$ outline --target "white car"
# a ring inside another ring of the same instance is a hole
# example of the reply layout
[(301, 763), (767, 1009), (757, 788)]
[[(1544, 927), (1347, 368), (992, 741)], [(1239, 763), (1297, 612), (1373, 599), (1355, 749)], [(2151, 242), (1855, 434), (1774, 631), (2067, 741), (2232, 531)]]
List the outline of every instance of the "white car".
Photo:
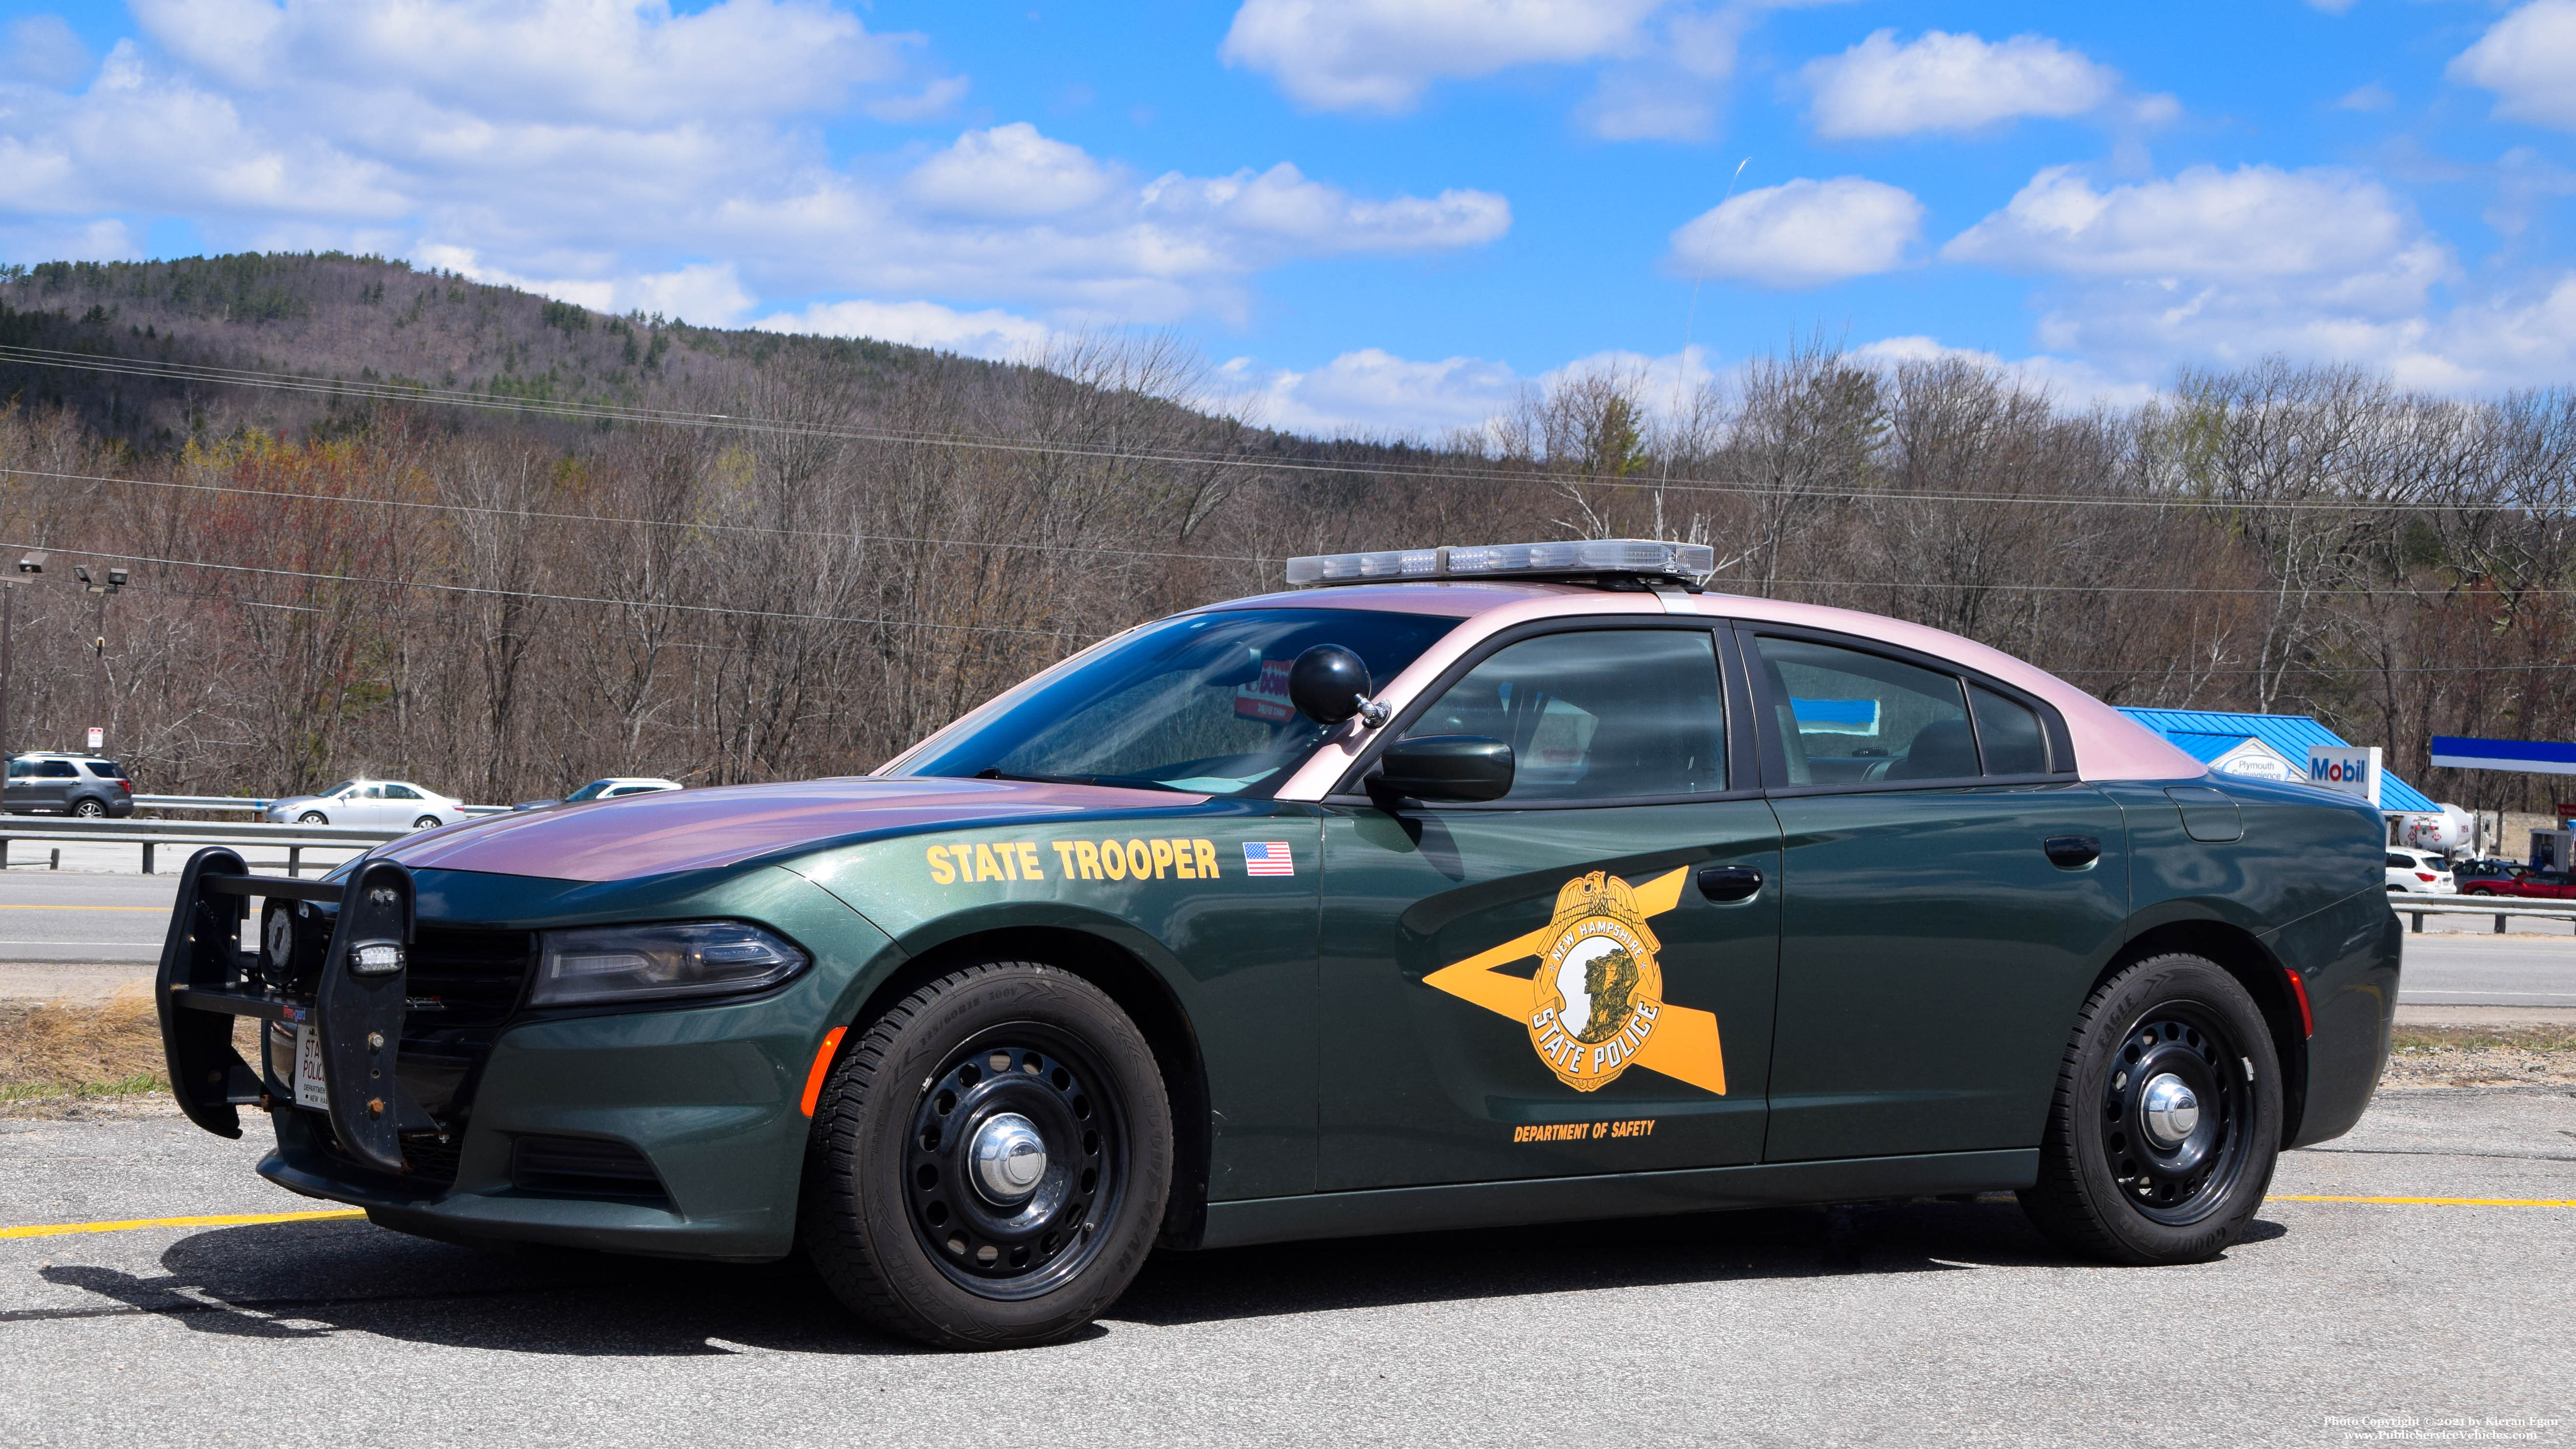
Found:
[(536, 800), (517, 803), (512, 807), (516, 812), (548, 808), (560, 805), (679, 790), (685, 787), (676, 782), (654, 777), (608, 777), (589, 782), (559, 800)]
[(397, 830), (430, 828), (466, 819), (462, 802), (409, 782), (361, 779), (344, 781), (319, 792), (276, 800), (266, 807), (263, 818), (271, 822)]
[(2446, 857), (2427, 852), (2391, 847), (2386, 854), (2386, 887), (2389, 893), (2457, 894), (2457, 885)]

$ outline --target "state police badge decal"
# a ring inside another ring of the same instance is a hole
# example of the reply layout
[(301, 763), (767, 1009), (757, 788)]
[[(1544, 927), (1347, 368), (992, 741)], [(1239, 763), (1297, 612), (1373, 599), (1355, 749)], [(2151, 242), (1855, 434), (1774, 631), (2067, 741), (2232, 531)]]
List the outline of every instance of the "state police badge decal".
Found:
[(1663, 979), (1656, 953), (1660, 945), (1627, 883), (1598, 871), (1567, 883), (1559, 893), (1542, 962), (1533, 979), (1534, 1003), (1527, 1022), (1533, 1047), (1559, 1080), (1581, 1092), (1596, 1090), (1619, 1077), (1654, 1033), (1662, 1011)]
[[(1677, 869), (1636, 884), (1597, 870), (1562, 885), (1549, 924), (1427, 974), (1423, 985), (1522, 1023), (1539, 1061), (1563, 1084), (1579, 1092), (1596, 1092), (1635, 1065), (1723, 1097), (1727, 1090), (1719, 1021), (1710, 1010), (1667, 1004), (1659, 941), (1648, 920), (1677, 908), (1688, 871)], [(1536, 974), (1525, 978), (1502, 968), (1537, 956)]]

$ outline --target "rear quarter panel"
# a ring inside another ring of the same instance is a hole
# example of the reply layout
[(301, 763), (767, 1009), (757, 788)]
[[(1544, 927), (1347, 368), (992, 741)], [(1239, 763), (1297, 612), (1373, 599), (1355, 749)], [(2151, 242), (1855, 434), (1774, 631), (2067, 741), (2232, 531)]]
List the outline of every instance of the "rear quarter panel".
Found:
[[(2125, 808), (2131, 839), (2132, 936), (2176, 923), (2219, 922), (2249, 935), (2274, 966), (2297, 972), (2310, 1004), (2316, 1030), (2283, 1060), (2298, 1118), (2285, 1146), (2305, 1145), (2347, 1132), (2366, 1107), (2387, 1053), (2397, 994), (2402, 936), (2386, 897), (2384, 823), (2369, 804), (2302, 787), (2213, 776), (2192, 782), (2110, 783), (2103, 788)], [(2216, 788), (2235, 802), (2244, 832), (2234, 843), (2191, 840), (2178, 807), (2165, 793), (2168, 784)]]

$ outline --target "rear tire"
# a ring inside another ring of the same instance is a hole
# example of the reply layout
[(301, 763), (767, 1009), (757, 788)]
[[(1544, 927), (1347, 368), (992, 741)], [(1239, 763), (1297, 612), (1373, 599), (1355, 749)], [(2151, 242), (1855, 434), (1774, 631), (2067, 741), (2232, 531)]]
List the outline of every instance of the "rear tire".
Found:
[(433, 815), (424, 815), (413, 822), (412, 826), (413, 830), (424, 830), (438, 827), (441, 823), (438, 817)]
[[(1167, 1091), (1143, 1035), (1109, 997), (1087, 981), (1040, 962), (998, 961), (971, 966), (923, 986), (853, 1033), (818, 1100), (809, 1145), (799, 1236), (820, 1276), (845, 1304), (880, 1329), (948, 1348), (1006, 1348), (1043, 1344), (1089, 1324), (1127, 1288), (1150, 1252), (1163, 1215), (1172, 1169), (1172, 1123)], [(976, 1148), (1000, 1152), (1034, 1139), (1043, 1151), (1034, 1161), (1022, 1150), (977, 1164)], [(1043, 1173), (1030, 1185), (1002, 1181), (1011, 1163)]]
[(83, 799), (75, 802), (71, 812), (75, 817), (83, 819), (103, 819), (107, 814), (107, 809), (101, 801), (94, 799)]
[(2281, 1076), (2268, 1027), (2245, 988), (2218, 965), (2198, 956), (2171, 953), (2135, 963), (2098, 988), (2080, 1014), (2060, 1072), (2042, 1147), (2038, 1182), (2018, 1195), (2026, 1214), (2051, 1240), (2072, 1251), (2114, 1263), (2156, 1265), (2205, 1261), (2238, 1241), (2263, 1201), (2280, 1150)]

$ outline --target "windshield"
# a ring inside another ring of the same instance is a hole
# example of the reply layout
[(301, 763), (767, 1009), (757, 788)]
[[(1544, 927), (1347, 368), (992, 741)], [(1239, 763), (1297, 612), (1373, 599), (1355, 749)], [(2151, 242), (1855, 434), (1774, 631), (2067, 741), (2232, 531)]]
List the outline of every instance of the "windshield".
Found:
[(913, 776), (1012, 778), (1144, 787), (1223, 795), (1257, 793), (1279, 782), (1311, 752), (1329, 728), (1298, 713), (1288, 702), (1287, 673), (1299, 654), (1320, 644), (1339, 644), (1361, 655), (1375, 684), (1387, 682), (1458, 623), (1453, 618), (1337, 609), (1277, 609), (1188, 615), (1150, 626), (1046, 684), (995, 717), (896, 772)]
[(355, 789), (357, 782), (353, 781), (342, 781), (316, 793), (324, 797), (334, 797)]
[(601, 779), (586, 784), (565, 797), (567, 803), (587, 801), (597, 797), (611, 785), (612, 779)]

